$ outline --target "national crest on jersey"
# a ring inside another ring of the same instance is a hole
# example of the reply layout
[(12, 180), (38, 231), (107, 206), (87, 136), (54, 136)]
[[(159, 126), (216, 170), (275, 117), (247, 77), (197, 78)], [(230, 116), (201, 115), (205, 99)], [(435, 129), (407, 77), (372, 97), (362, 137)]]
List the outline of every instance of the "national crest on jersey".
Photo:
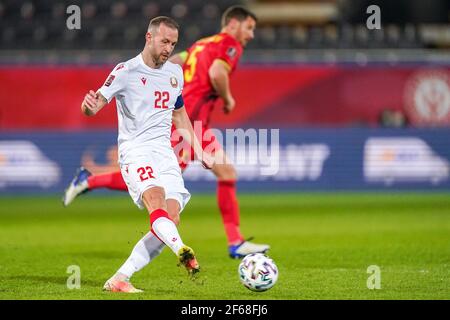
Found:
[(168, 62), (158, 69), (152, 69), (144, 63), (141, 54), (115, 67), (108, 78), (112, 76), (114, 81), (102, 86), (98, 91), (110, 102), (115, 96), (117, 109), (119, 131), (118, 138), (120, 162), (131, 151), (135, 153), (146, 147), (155, 147), (170, 148), (170, 137), (172, 121), (172, 113), (178, 100), (182, 93), (183, 85), (182, 68), (178, 65)]
[(170, 79), (170, 83), (173, 88), (177, 88), (178, 86), (178, 82), (176, 78), (177, 77), (171, 77)]

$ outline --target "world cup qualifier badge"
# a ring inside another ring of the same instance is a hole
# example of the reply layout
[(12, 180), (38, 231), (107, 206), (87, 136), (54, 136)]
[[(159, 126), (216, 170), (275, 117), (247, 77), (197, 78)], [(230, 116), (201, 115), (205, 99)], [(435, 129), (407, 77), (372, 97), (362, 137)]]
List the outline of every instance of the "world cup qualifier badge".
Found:
[(171, 77), (170, 79), (170, 83), (173, 88), (177, 88), (178, 86), (178, 82), (176, 78), (175, 77)]
[(107, 79), (104, 85), (107, 87), (109, 87), (112, 83), (115, 78), (115, 76), (114, 75), (110, 75)]
[(228, 58), (233, 59), (236, 55), (237, 51), (235, 47), (229, 47), (226, 52), (226, 54), (230, 57)]

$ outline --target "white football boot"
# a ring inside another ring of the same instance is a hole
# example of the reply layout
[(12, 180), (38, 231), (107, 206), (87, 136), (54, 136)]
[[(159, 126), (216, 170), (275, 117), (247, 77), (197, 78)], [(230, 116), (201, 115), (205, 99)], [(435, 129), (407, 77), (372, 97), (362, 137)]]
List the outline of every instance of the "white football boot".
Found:
[(236, 259), (240, 259), (244, 257), (249, 254), (256, 253), (266, 253), (270, 248), (270, 246), (266, 244), (258, 244), (248, 241), (253, 239), (251, 238), (249, 239), (244, 241), (239, 244), (235, 245), (230, 245), (229, 248), (229, 253), (230, 257)]

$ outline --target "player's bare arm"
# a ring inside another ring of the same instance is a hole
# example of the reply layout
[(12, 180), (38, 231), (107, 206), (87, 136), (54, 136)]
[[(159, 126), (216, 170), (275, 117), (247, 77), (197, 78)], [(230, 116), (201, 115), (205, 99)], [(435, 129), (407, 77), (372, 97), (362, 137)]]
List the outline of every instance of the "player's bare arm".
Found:
[(86, 95), (81, 105), (81, 109), (83, 113), (87, 116), (93, 116), (103, 108), (108, 102), (106, 98), (99, 92), (95, 93), (92, 89)]
[(235, 101), (233, 97), (230, 89), (229, 80), (229, 73), (231, 70), (230, 66), (224, 61), (220, 59), (216, 59), (212, 64), (209, 69), (209, 75), (212, 85), (219, 96), (223, 99), (224, 103), (224, 112), (228, 114), (234, 109), (235, 105)]
[(187, 51), (183, 51), (176, 54), (175, 54), (169, 58), (169, 61), (173, 63), (177, 64), (181, 66), (183, 66), (183, 65), (187, 58), (188, 54), (188, 52)]
[(194, 151), (195, 155), (197, 159), (201, 159), (203, 166), (207, 169), (212, 169), (214, 162), (213, 158), (209, 156), (209, 154), (203, 152), (201, 145), (197, 138), (195, 134), (190, 120), (188, 116), (184, 107), (182, 107), (173, 111), (172, 121), (175, 126), (179, 131), (180, 135), (191, 145)]

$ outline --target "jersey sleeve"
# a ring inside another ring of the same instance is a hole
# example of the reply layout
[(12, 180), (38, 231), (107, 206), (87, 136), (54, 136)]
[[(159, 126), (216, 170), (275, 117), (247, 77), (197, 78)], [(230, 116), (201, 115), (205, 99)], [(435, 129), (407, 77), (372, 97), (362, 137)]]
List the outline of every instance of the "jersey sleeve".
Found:
[(121, 93), (125, 88), (128, 74), (128, 70), (127, 66), (123, 63), (118, 64), (108, 76), (105, 82), (101, 88), (99, 88), (97, 92), (99, 92), (107, 99), (108, 103), (112, 100), (112, 98)]
[(182, 108), (184, 106), (184, 102), (181, 94), (180, 94), (177, 99), (174, 106), (176, 107), (174, 109), (176, 110)]
[(234, 41), (230, 41), (230, 40), (226, 38), (219, 44), (218, 51), (216, 59), (220, 59), (226, 62), (231, 68), (233, 70), (235, 69), (240, 58), (242, 51), (241, 47), (238, 43)]
[(182, 93), (184, 85), (183, 70), (181, 66), (177, 65), (176, 64), (177, 69), (177, 73), (178, 89), (178, 94), (177, 99), (174, 105), (175, 109), (176, 110), (182, 108), (184, 105), (183, 96), (182, 98)]

